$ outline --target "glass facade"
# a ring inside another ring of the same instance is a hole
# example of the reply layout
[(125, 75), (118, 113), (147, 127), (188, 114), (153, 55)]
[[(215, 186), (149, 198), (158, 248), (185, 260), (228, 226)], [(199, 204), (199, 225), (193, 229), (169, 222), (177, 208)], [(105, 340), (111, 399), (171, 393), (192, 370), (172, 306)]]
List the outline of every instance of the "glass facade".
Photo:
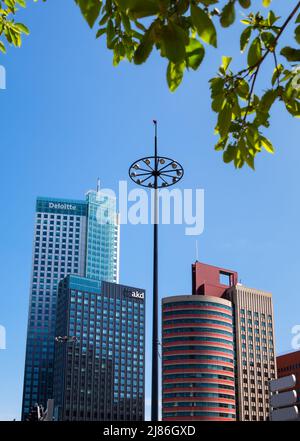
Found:
[(234, 343), (232, 306), (228, 301), (205, 296), (180, 296), (163, 299), (162, 323), (163, 347), (163, 367), (162, 374), (163, 394), (162, 417), (165, 421), (193, 420), (232, 421), (236, 419), (234, 368)]
[[(87, 279), (73, 276), (69, 276), (60, 283), (58, 305), (57, 334), (77, 337), (68, 344), (56, 343), (54, 391), (54, 398), (56, 409), (56, 416), (58, 420), (136, 421), (144, 419), (144, 367), (145, 323), (144, 294), (143, 290), (105, 282), (101, 283)], [(142, 298), (137, 298), (133, 296), (136, 291), (140, 292)]]
[[(91, 201), (97, 192), (90, 191), (87, 197), (87, 201), (39, 197), (37, 197), (34, 234), (32, 270), (27, 337), (23, 394), (22, 419), (26, 419), (31, 407), (37, 403), (46, 406), (47, 400), (53, 396), (53, 372), (57, 291), (59, 281), (69, 274), (85, 276), (87, 269), (90, 276), (95, 268), (95, 279), (117, 282), (118, 272), (111, 271), (111, 262), (106, 266), (105, 259), (113, 255), (113, 261), (118, 270), (118, 238), (112, 245), (110, 231), (101, 228), (101, 241), (94, 244), (89, 231), (92, 227), (91, 222), (94, 206)], [(95, 245), (99, 247), (99, 254), (102, 255), (101, 246), (105, 248), (105, 253), (97, 268), (88, 264), (86, 258), (93, 254)], [(115, 229), (115, 238), (118, 237), (119, 225), (110, 226)], [(107, 232), (108, 238), (106, 241), (104, 232)], [(97, 269), (108, 267), (107, 271)], [(112, 208), (109, 216), (113, 217)], [(115, 210), (115, 199), (112, 206)]]
[(87, 202), (89, 206), (87, 224), (87, 244), (86, 267), (85, 277), (97, 280), (104, 280), (116, 283), (119, 281), (119, 227), (116, 208), (116, 199), (102, 192), (89, 191), (87, 195)]

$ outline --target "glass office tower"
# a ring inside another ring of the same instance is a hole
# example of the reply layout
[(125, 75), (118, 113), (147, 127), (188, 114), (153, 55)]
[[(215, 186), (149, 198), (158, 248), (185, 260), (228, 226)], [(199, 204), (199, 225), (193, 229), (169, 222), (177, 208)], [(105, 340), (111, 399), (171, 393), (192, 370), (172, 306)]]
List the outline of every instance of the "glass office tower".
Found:
[[(57, 288), (59, 281), (69, 274), (85, 276), (88, 272), (90, 278), (112, 282), (117, 282), (119, 269), (119, 228), (117, 216), (115, 199), (99, 191), (90, 191), (87, 195), (86, 201), (38, 197), (36, 204), (32, 270), (26, 351), (22, 414), (22, 419), (26, 419), (31, 407), (37, 403), (46, 406), (47, 399), (52, 398), (53, 392), (53, 373)], [(106, 206), (104, 214), (106, 222), (100, 222), (102, 214), (102, 206)], [(100, 239), (95, 241), (94, 232)]]
[(87, 194), (88, 211), (87, 226), (87, 243), (86, 266), (86, 277), (97, 280), (104, 280), (118, 283), (119, 279), (119, 225), (118, 216), (116, 208), (116, 198), (101, 192), (89, 191)]
[(57, 311), (57, 335), (70, 337), (69, 342), (57, 342), (55, 351), (54, 390), (55, 416), (56, 420), (73, 421), (140, 421), (144, 419), (144, 378), (145, 356), (145, 325), (144, 290), (107, 282), (101, 282), (76, 276), (68, 276), (59, 283)]

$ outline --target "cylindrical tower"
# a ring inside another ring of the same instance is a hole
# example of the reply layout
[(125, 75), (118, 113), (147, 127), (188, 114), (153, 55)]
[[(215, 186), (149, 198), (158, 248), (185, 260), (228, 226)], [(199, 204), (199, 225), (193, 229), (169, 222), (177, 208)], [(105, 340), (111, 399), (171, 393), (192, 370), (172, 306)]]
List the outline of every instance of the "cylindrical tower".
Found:
[(163, 421), (194, 420), (221, 421), (232, 421), (236, 420), (235, 394), (233, 315), (231, 302), (220, 298), (196, 295), (187, 295), (166, 298), (162, 299), (162, 352), (163, 356), (162, 367), (162, 417)]

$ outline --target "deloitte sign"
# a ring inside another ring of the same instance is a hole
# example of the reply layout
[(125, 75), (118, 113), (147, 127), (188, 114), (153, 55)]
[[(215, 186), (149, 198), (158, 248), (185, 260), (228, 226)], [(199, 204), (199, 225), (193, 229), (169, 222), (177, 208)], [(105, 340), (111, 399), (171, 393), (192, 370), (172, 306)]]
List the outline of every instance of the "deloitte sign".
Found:
[(49, 208), (51, 209), (68, 210), (75, 211), (77, 209), (76, 205), (69, 204), (65, 203), (59, 203), (49, 202)]

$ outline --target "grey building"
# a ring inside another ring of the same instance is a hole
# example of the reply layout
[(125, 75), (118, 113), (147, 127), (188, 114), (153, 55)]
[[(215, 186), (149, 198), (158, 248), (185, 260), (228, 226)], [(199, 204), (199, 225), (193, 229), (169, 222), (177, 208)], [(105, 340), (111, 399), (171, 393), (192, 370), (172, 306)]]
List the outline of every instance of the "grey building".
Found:
[(59, 281), (69, 274), (82, 275), (87, 275), (98, 280), (105, 280), (111, 282), (118, 282), (119, 272), (119, 226), (115, 198), (105, 194), (98, 188), (97, 191), (92, 190), (87, 193), (86, 201), (38, 197), (36, 203), (32, 269), (29, 308), (24, 381), (22, 413), (22, 420), (26, 419), (32, 407), (37, 403), (46, 407), (47, 400), (53, 397), (53, 373), (57, 288)]
[(86, 421), (92, 420), (101, 421), (140, 421), (144, 419), (145, 353), (145, 315), (144, 290), (107, 282), (101, 282), (77, 276), (68, 276), (59, 284), (56, 336), (61, 337), (68, 337), (56, 343), (55, 357), (54, 390), (55, 416), (57, 420)]

